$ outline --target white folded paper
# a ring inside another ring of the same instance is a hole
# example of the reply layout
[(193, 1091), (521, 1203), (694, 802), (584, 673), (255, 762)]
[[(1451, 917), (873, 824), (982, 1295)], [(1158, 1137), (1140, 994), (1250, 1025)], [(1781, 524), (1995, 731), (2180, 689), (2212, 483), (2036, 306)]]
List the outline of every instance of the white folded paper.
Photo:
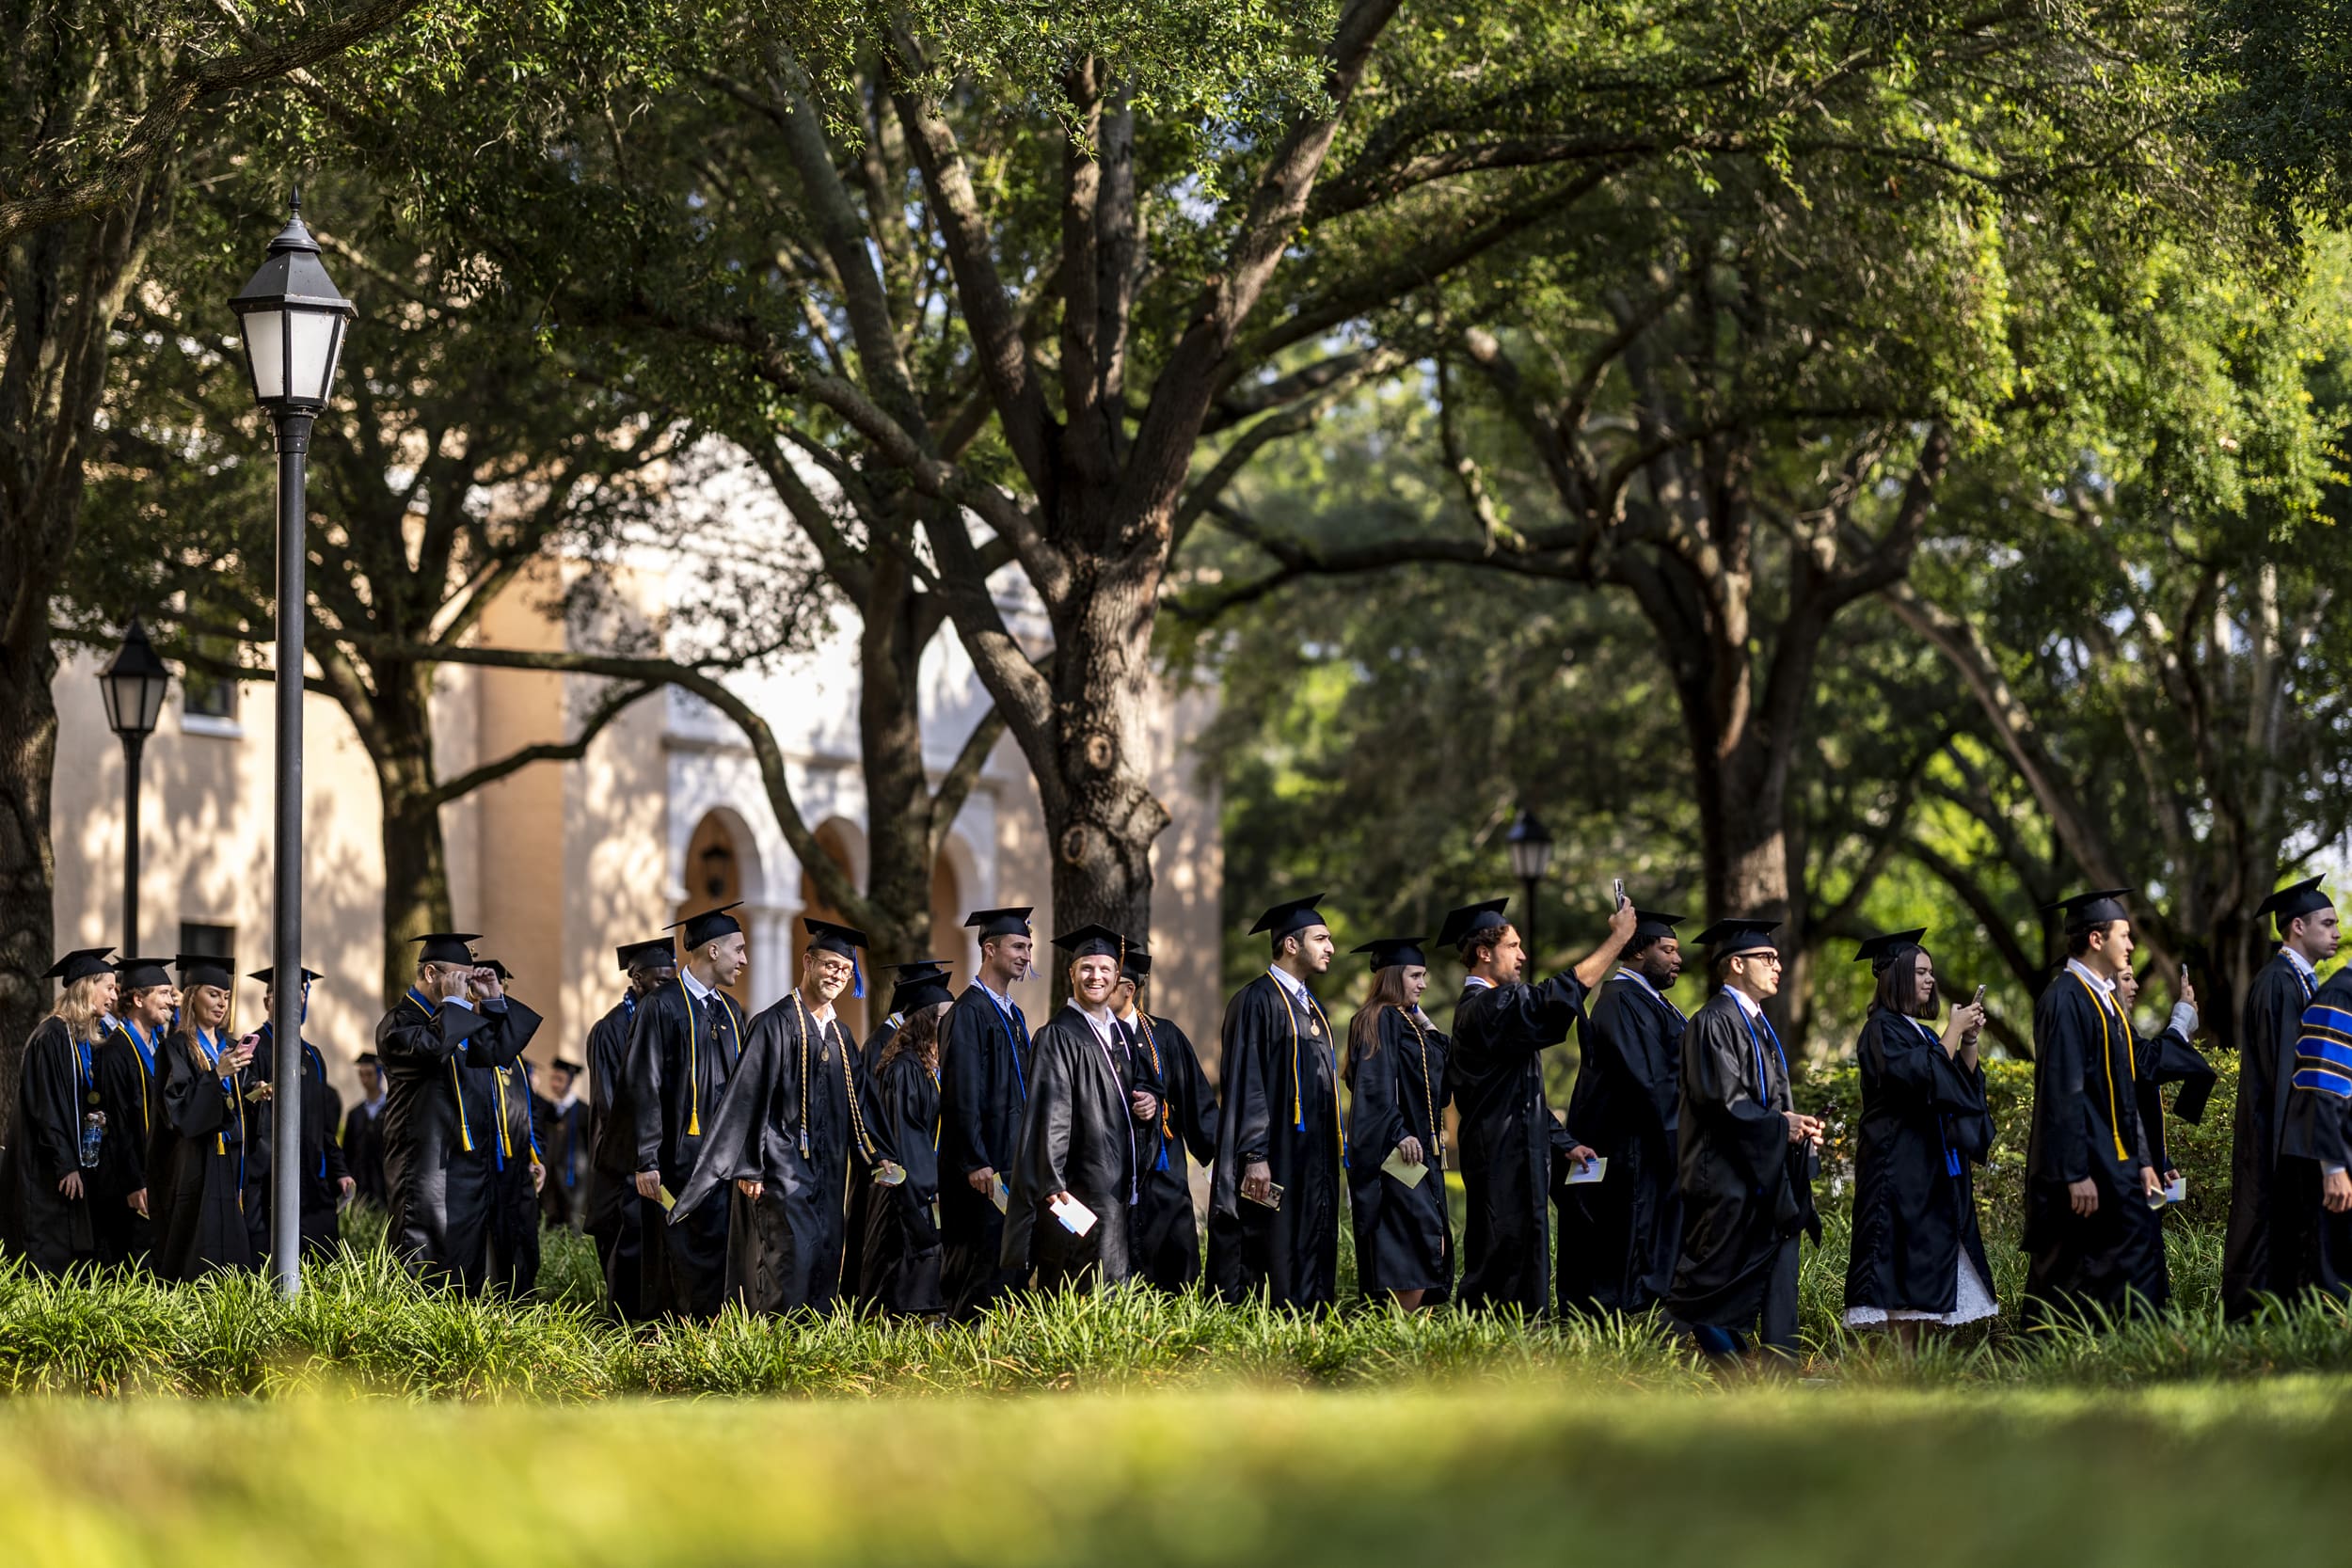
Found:
[(1066, 1196), (1049, 1203), (1049, 1210), (1061, 1224), (1075, 1236), (1084, 1238), (1098, 1222), (1098, 1215), (1073, 1196)]
[(1580, 1167), (1572, 1165), (1565, 1180), (1565, 1184), (1571, 1185), (1597, 1183), (1605, 1180), (1609, 1162), (1606, 1156), (1597, 1156)]

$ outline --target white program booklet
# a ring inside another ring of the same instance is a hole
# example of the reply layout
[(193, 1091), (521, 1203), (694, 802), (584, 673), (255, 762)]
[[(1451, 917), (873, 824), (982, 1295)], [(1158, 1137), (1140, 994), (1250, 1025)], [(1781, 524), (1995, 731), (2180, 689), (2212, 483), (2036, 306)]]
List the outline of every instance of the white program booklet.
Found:
[(1049, 1204), (1050, 1211), (1062, 1225), (1074, 1235), (1084, 1238), (1097, 1223), (1098, 1215), (1073, 1196), (1066, 1196)]
[(1606, 1156), (1597, 1156), (1580, 1166), (1572, 1166), (1565, 1179), (1565, 1185), (1574, 1185), (1597, 1183), (1605, 1180), (1609, 1162)]

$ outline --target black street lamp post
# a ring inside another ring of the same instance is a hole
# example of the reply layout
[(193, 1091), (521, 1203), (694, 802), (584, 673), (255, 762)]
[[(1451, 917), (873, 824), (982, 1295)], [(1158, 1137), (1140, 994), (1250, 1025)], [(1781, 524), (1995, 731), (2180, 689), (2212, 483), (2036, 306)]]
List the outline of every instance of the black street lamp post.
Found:
[(1554, 839), (1532, 812), (1523, 806), (1505, 835), (1513, 871), (1522, 884), (1525, 903), (1525, 940), (1529, 978), (1533, 979), (1537, 949), (1537, 889), (1549, 867), (1554, 846)]
[[(290, 218), (271, 243), (262, 266), (229, 303), (239, 318), (252, 393), (275, 424), (279, 469), (277, 557), (275, 690), (276, 745), (272, 970), (279, 977), (302, 974), (302, 825), (307, 450), (315, 420), (326, 405), (346, 329), (358, 312), (327, 277), (317, 244), (301, 220), (297, 189)], [(271, 1245), (273, 1276), (281, 1294), (291, 1297), (300, 1290), (301, 1013), (281, 1007), (274, 1086)]]
[(121, 933), (122, 952), (126, 958), (140, 954), (138, 883), (140, 879), (140, 784), (144, 743), (156, 727), (170, 680), (167, 668), (156, 654), (137, 617), (128, 624), (120, 648), (100, 678), (109, 725), (122, 743), (125, 762), (125, 849)]

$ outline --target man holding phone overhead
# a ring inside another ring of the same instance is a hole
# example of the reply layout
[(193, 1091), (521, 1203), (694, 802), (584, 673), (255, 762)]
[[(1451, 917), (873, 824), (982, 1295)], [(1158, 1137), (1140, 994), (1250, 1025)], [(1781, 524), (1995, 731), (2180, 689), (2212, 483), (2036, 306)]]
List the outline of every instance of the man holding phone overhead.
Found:
[(1517, 1306), (1531, 1319), (1549, 1308), (1552, 1281), (1548, 1198), (1557, 1176), (1596, 1157), (1554, 1116), (1544, 1094), (1541, 1052), (1564, 1041), (1583, 1015), (1584, 1003), (1633, 935), (1639, 916), (1619, 893), (1603, 942), (1566, 973), (1532, 985), (1520, 979), (1529, 960), (1518, 931), (1504, 916), (1508, 899), (1495, 899), (1454, 910), (1447, 916), (1438, 941), (1456, 949), (1468, 972), (1454, 1018), (1448, 1074), (1459, 1117), (1458, 1149), (1467, 1202), (1458, 1300), (1466, 1307)]
[(506, 997), (495, 971), (477, 964), (469, 946), (473, 934), (442, 932), (411, 939), (421, 945), (415, 982), (378, 1023), (375, 1041), (389, 1094), (385, 1119), (386, 1171), (392, 1199), (389, 1240), (395, 1254), (422, 1275), (448, 1277), (470, 1293), (480, 1293), (486, 1281), (488, 1227), (494, 1194), (495, 1106), (482, 1089), (487, 1074), (465, 1070), (507, 1067), (519, 1057), (542, 1022), (538, 1014)]

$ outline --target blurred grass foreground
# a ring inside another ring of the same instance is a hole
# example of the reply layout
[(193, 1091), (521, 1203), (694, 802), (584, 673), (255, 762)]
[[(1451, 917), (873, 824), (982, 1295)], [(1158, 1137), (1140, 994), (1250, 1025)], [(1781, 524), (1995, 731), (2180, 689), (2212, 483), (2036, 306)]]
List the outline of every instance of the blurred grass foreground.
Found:
[(2096, 1564), (2193, 1560), (2224, 1546), (2249, 1560), (2294, 1560), (2343, 1530), (2338, 1455), (2352, 1437), (2352, 1404), (2341, 1384), (2293, 1381), (2148, 1391), (1960, 1393), (1764, 1386), (1706, 1400), (1529, 1386), (1304, 1394), (1235, 1389), (1121, 1397), (838, 1402), (631, 1402), (563, 1408), (329, 1401), (27, 1402), (0, 1414), (0, 1538), (20, 1568), (332, 1562), (346, 1568), (527, 1563), (1094, 1564), (1647, 1562), (1835, 1565), (2030, 1560)]

